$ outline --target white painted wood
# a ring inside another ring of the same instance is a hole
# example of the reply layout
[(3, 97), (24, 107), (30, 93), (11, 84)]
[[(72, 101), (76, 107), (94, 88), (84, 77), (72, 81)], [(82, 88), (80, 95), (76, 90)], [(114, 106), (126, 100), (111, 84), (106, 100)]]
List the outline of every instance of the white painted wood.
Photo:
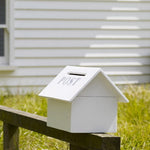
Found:
[(37, 1), (35, 6), (35, 1), (29, 1), (23, 0), (25, 1), (17, 1), (15, 5), (15, 8), (18, 9), (36, 9), (40, 10), (40, 9), (44, 10), (47, 9), (65, 9), (88, 10), (116, 10), (117, 8), (120, 9), (129, 8), (133, 10), (148, 10), (150, 9), (149, 0), (146, 4), (146, 2), (142, 3), (142, 1), (137, 1), (133, 2), (127, 1), (129, 2), (114, 1), (110, 2), (102, 1), (97, 2), (93, 1), (86, 2), (84, 1), (63, 1), (45, 1), (43, 4), (43, 1)]
[(10, 10), (10, 18), (7, 20), (10, 21), (10, 26), (8, 26), (10, 34), (10, 61), (12, 66), (18, 66), (15, 70), (10, 72), (3, 71), (7, 69), (1, 69), (0, 74), (0, 81), (6, 81), (1, 84), (1, 88), (4, 86), (14, 91), (17, 90), (18, 85), (22, 89), (27, 89), (31, 86), (32, 87), (37, 86), (37, 89), (41, 89), (40, 87), (45, 85), (59, 73), (64, 66), (68, 65), (83, 66), (102, 67), (115, 83), (121, 84), (130, 83), (141, 83), (150, 82), (150, 58), (150, 0), (135, 1), (133, 0), (123, 0), (119, 1), (113, 0), (75, 0), (28, 0), (12, 0)]
[(48, 99), (48, 104), (47, 115), (50, 117), (47, 117), (47, 125), (52, 127), (55, 128), (62, 130), (70, 131), (71, 125), (71, 103), (61, 102), (57, 100)]
[(78, 97), (77, 100), (73, 101), (72, 107), (71, 120), (71, 126), (72, 124), (71, 132), (77, 132), (81, 133), (92, 132), (116, 132), (117, 130), (117, 101), (112, 97), (93, 97), (95, 98), (88, 97), (84, 98), (82, 97)]
[(0, 24), (0, 28), (5, 28), (3, 29), (7, 28), (7, 25), (6, 24)]
[(8, 65), (9, 61), (8, 58), (9, 60), (9, 27), (8, 29), (9, 25), (9, 20), (8, 22), (9, 18), (9, 13), (8, 9), (10, 5), (9, 1), (7, 0), (4, 2), (6, 3), (5, 6), (6, 7), (5, 10), (7, 12), (3, 13), (5, 14), (5, 24), (1, 24), (0, 27), (0, 29), (3, 29), (4, 31), (4, 42), (3, 40), (4, 44), (3, 43), (4, 46), (4, 56), (0, 56), (0, 66)]
[(132, 12), (131, 14), (129, 11), (127, 15), (126, 12), (117, 13), (115, 12), (102, 12), (104, 13), (98, 12), (92, 12), (86, 13), (88, 12), (79, 11), (73, 12), (73, 11), (69, 13), (64, 11), (32, 11), (30, 10), (26, 11), (22, 10), (20, 11), (16, 11), (15, 16), (16, 19), (84, 19), (92, 19), (92, 20), (96, 19), (101, 20), (101, 19), (108, 20), (141, 20), (149, 20), (149, 17), (150, 13), (148, 12), (144, 13), (146, 12), (141, 13), (139, 12)]
[[(0, 67), (1, 73), (0, 72), (0, 77), (13, 77), (11, 78), (18, 77), (35, 77), (33, 76), (40, 77), (48, 77), (53, 76), (53, 77), (57, 75), (63, 68), (64, 67), (41, 67), (43, 68), (37, 67), (25, 67), (21, 68), (11, 67), (10, 68), (4, 67)], [(141, 75), (141, 76), (150, 74), (150, 71), (149, 66), (144, 66), (146, 67), (140, 66), (125, 66), (121, 67), (117, 66), (109, 67), (110, 66), (108, 66), (102, 67), (106, 74), (110, 76), (126, 76), (126, 75), (130, 76)], [(9, 75), (7, 71), (9, 70), (13, 72), (9, 72)]]
[(15, 0), (10, 0), (9, 3), (10, 3), (9, 8), (9, 20), (8, 18), (9, 24), (9, 64), (10, 66), (14, 66), (15, 53), (14, 44), (15, 40), (14, 35), (14, 23), (15, 25), (14, 15), (15, 11), (14, 13), (14, 8)]
[(39, 95), (44, 97), (53, 98), (66, 101), (70, 101), (70, 102), (74, 100), (74, 99), (79, 93), (84, 88), (88, 85), (91, 80), (93, 80), (98, 73), (101, 72), (100, 68), (91, 68), (79, 67), (67, 66), (58, 74), (54, 80), (48, 84), (46, 88), (45, 87)]
[[(55, 76), (64, 68), (62, 67), (30, 67), (26, 66), (28, 67), (23, 67), (15, 68), (17, 67), (13, 68), (15, 67), (9, 68), (15, 70), (8, 74), (8, 72), (1, 72), (0, 75), (0, 77), (6, 77), (4, 76), (11, 77), (33, 77), (31, 76), (42, 77), (47, 76), (47, 77), (51, 76)], [(4, 70), (5, 68), (5, 71), (6, 71), (5, 67), (0, 67), (0, 70)], [(7, 69), (8, 71), (8, 68)]]
[(1, 70), (0, 76), (3, 74), (2, 71), (6, 72), (8, 72), (4, 74), (8, 74), (9, 71), (14, 71), (18, 68), (15, 66), (5, 65), (1, 65), (3, 66), (0, 66), (0, 72)]
[(150, 43), (149, 40), (145, 40), (141, 41), (137, 40), (123, 40), (118, 42), (117, 40), (113, 41), (115, 40), (82, 40), (82, 42), (78, 39), (79, 40), (74, 40), (70, 39), (66, 40), (52, 40), (44, 39), (46, 40), (41, 39), (37, 39), (33, 40), (28, 39), (20, 40), (22, 39), (17, 39), (15, 42), (15, 47), (18, 48), (28, 47), (33, 48), (40, 47), (38, 48), (50, 47), (54, 47), (58, 48), (65, 47), (87, 47), (92, 48), (99, 47), (97, 48), (110, 47), (117, 47), (126, 48), (131, 47), (135, 48), (144, 47), (150, 47)]
[(150, 77), (149, 79), (150, 74), (146, 75), (140, 75), (130, 76), (132, 75), (128, 76), (111, 76), (111, 78), (113, 81), (117, 81), (114, 83), (119, 84), (125, 84), (126, 83), (130, 85), (131, 84), (138, 84), (145, 83), (149, 83)]
[(92, 99), (88, 97), (85, 99), (81, 98), (77, 98), (71, 105), (71, 103), (63, 102), (56, 100), (48, 99), (48, 114), (47, 125), (51, 127), (70, 132), (76, 133), (80, 133), (101, 132), (116, 132), (117, 130), (117, 103), (115, 99), (110, 97), (102, 98), (95, 98), (91, 100)]
[[(132, 62), (107, 62), (109, 61), (105, 62), (92, 62), (86, 61), (88, 62), (82, 62), (79, 64), (80, 63), (76, 61), (76, 64), (75, 63), (75, 62), (70, 62), (70, 66), (71, 64), (74, 65), (72, 64), (76, 65), (83, 66), (100, 67), (118, 67), (116, 66), (121, 67), (127, 67), (125, 66), (131, 67), (129, 66), (136, 67), (149, 66), (149, 64), (143, 64), (139, 62), (134, 62), (132, 58)], [(25, 61), (24, 62), (22, 58), (21, 60), (16, 61), (16, 66), (18, 65), (20, 67), (40, 67), (38, 68), (45, 67), (64, 67), (66, 66), (66, 62), (65, 62), (62, 64), (58, 63), (60, 64), (56, 63), (58, 64), (54, 63), (56, 64), (46, 63), (48, 62), (44, 63), (43, 61), (40, 63), (39, 64), (37, 60), (35, 63), (35, 59), (33, 62), (33, 60), (29, 62)], [(56, 62), (58, 61), (57, 59)]]
[[(115, 99), (122, 102), (128, 102), (127, 98), (122, 94), (120, 90), (119, 90), (105, 73), (100, 68), (80, 67), (71, 66), (67, 66), (43, 89), (39, 95), (40, 96), (66, 101), (71, 102), (78, 96), (81, 97), (116, 97)], [(97, 88), (97, 90), (94, 89)]]
[(83, 90), (79, 93), (78, 97), (106, 97), (104, 96), (109, 97), (116, 97), (115, 93), (112, 92), (112, 88), (111, 90), (110, 87), (107, 85), (105, 80), (107, 80), (102, 76), (104, 75), (98, 74)]
[(138, 66), (146, 65), (150, 65), (150, 59), (148, 58), (115, 58), (100, 58), (102, 59), (96, 58), (91, 59), (85, 58), (77, 58), (79, 59), (73, 58), (39, 58), (41, 59), (30, 58), (32, 59), (26, 58), (15, 59), (15, 65), (24, 66), (43, 66), (65, 66), (69, 64), (70, 65), (89, 65), (94, 66), (99, 65), (97, 66), (104, 65), (117, 65), (118, 63), (118, 66), (135, 65), (140, 65)]
[(15, 30), (15, 37), (18, 39), (24, 39), (28, 38), (35, 39), (40, 39), (50, 38), (48, 39), (55, 38), (88, 38), (107, 39), (105, 38), (112, 39), (116, 39), (114, 38), (123, 39), (137, 39), (150, 38), (150, 30), (129, 30), (131, 31), (125, 30), (103, 30), (84, 30), (78, 29), (80, 30), (65, 30), (65, 29), (60, 30), (52, 29), (54, 30), (47, 29), (43, 28), (45, 29), (27, 29)]
[(149, 57), (150, 55), (150, 51), (147, 47), (147, 49), (138, 48), (140, 49), (70, 49), (72, 48), (66, 49), (31, 49), (27, 49), (23, 48), (25, 49), (16, 49), (16, 57), (19, 58), (39, 58), (45, 57), (46, 59), (47, 57), (50, 58), (69, 58), (69, 57), (74, 58), (116, 58), (120, 57), (125, 58), (129, 57), (136, 58), (145, 57)]
[(106, 132), (116, 132), (117, 130), (117, 102), (115, 98), (113, 97), (77, 97), (72, 103), (64, 102), (66, 101), (61, 101), (54, 99), (48, 99), (48, 120), (47, 125), (56, 128), (70, 132), (77, 133)]
[[(9, 88), (14, 87), (23, 89), (23, 87), (32, 87), (36, 89), (37, 86), (37, 91), (39, 90), (38, 87), (42, 87), (44, 88), (49, 82), (53, 80), (55, 76), (47, 76), (49, 75), (41, 76), (31, 76), (27, 75), (29, 76), (15, 76), (17, 77), (9, 76), (0, 76), (1, 80), (0, 84), (0, 88), (5, 88), (5, 87)], [(145, 75), (145, 74), (140, 75), (134, 74), (136, 75), (114, 75), (114, 74), (109, 76), (114, 82), (116, 84), (130, 84), (130, 83), (134, 84), (138, 84), (147, 83), (149, 82), (149, 78), (150, 74)], [(42, 90), (41, 88), (40, 90)]]
[(46, 83), (48, 83), (55, 77), (51, 76), (42, 76), (40, 77), (36, 76), (38, 77), (32, 76), (34, 77), (30, 76), (26, 77), (27, 76), (21, 77), (7, 77), (9, 76), (3, 77), (1, 75), (0, 79), (1, 77), (0, 87), (4, 87), (4, 85), (9, 86), (7, 87), (11, 86), (9, 87), (14, 86), (14, 87), (17, 86), (15, 87), (30, 86), (28, 87), (32, 86), (30, 87), (36, 86), (34, 87), (39, 86), (44, 86), (48, 84)]
[(117, 101), (124, 102), (128, 102), (128, 100), (122, 93), (114, 84), (106, 74), (99, 68), (81, 67), (67, 66), (42, 90), (39, 96), (46, 97), (48, 98), (48, 116), (47, 125), (56, 128), (70, 132), (79, 133), (103, 132), (117, 132)]
[(137, 62), (118, 62), (120, 63), (116, 62), (113, 62), (111, 63), (107, 61), (108, 62), (100, 63), (92, 63), (86, 62), (84, 63), (80, 63), (80, 66), (87, 66), (94, 67), (98, 66), (105, 67), (107, 66), (112, 67), (117, 66), (121, 67), (130, 66), (128, 67), (133, 66), (131, 67), (136, 66), (149, 66), (149, 64), (144, 64)]
[[(36, 20), (17, 20), (15, 24), (15, 28), (18, 29), (45, 29), (58, 28), (59, 29), (63, 28), (67, 29), (70, 28), (75, 29), (77, 28), (82, 29), (80, 28), (87, 29), (91, 28), (104, 29), (104, 28), (106, 25), (109, 26), (130, 26), (139, 29), (149, 29), (150, 31), (150, 22), (145, 22), (144, 24), (141, 20), (141, 22), (131, 22), (125, 21), (127, 22), (115, 21), (116, 22), (110, 21), (106, 23), (106, 21), (76, 21), (76, 22), (72, 20), (73, 21), (69, 21), (57, 20), (59, 21), (47, 20), (42, 21)], [(150, 15), (149, 13), (148, 15)]]
[(37, 87), (33, 86), (20, 86), (22, 87), (16, 86), (6, 86), (4, 87), (5, 86), (1, 87), (0, 88), (3, 92), (4, 93), (8, 93), (14, 95), (22, 95), (28, 93), (33, 93), (38, 94), (40, 90), (41, 91), (43, 87), (44, 86), (35, 86)]

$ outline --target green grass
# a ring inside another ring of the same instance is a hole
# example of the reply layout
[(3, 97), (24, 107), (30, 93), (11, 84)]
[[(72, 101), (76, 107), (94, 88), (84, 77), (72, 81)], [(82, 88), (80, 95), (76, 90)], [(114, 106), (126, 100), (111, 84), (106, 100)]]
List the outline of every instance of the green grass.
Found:
[[(118, 132), (114, 134), (121, 137), (121, 149), (124, 150), (149, 150), (150, 148), (150, 86), (132, 86), (125, 89), (124, 88), (124, 93), (129, 100), (131, 102), (124, 104), (126, 103), (119, 103), (118, 110)], [(0, 96), (0, 104), (3, 105), (24, 111), (36, 114), (38, 115), (47, 116), (47, 103), (46, 99), (38, 97), (38, 96), (32, 93), (24, 95), (24, 96), (19, 95), (13, 96), (7, 94), (1, 93)], [(68, 146), (66, 143), (34, 132), (23, 129), (21, 129), (20, 132), (20, 149), (23, 150), (58, 150), (68, 150)], [(2, 139), (3, 141), (2, 134), (3, 136), (2, 127), (2, 121), (0, 124), (0, 150), (2, 149)]]
[(122, 150), (150, 150), (150, 86), (148, 85), (146, 86), (131, 86), (124, 90), (124, 93), (129, 100), (131, 102), (124, 104), (125, 103), (120, 103), (118, 107), (118, 132), (114, 135), (117, 135), (121, 137), (122, 142), (121, 146)]
[[(12, 96), (5, 94), (1, 93), (0, 98), (0, 105), (4, 105), (10, 107), (35, 114), (43, 116), (47, 116), (47, 101), (45, 98), (41, 98), (38, 96), (32, 93), (24, 95), (25, 96), (20, 95)], [(31, 131), (21, 128), (20, 131), (19, 144), (20, 150), (68, 150), (68, 144), (67, 144), (64, 142), (48, 137), (44, 135), (39, 134), (35, 132)], [(0, 125), (0, 150), (2, 150), (3, 133), (2, 130), (2, 122)]]

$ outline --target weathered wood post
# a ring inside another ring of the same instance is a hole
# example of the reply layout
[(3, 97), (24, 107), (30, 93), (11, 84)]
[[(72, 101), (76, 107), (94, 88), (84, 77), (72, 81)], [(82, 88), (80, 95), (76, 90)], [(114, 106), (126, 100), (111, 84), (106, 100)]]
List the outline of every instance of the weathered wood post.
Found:
[(19, 129), (18, 127), (4, 122), (3, 125), (3, 130), (4, 132), (3, 137), (4, 135), (3, 146), (4, 146), (3, 149), (6, 150), (19, 150)]
[(19, 127), (46, 135), (47, 136), (70, 143), (70, 149), (73, 150), (120, 150), (120, 137), (113, 136), (108, 134), (101, 134), (81, 133), (72, 133), (57, 129), (53, 128), (47, 126), (47, 118), (45, 117), (25, 112), (19, 110), (15, 110), (11, 108), (3, 106), (0, 106), (0, 118), (4, 123), (4, 150), (18, 150), (19, 148)]
[[(117, 137), (110, 135), (103, 133), (105, 134), (90, 134), (92, 135), (88, 138), (90, 139), (86, 138), (90, 135), (86, 134), (78, 134), (78, 137), (80, 137), (80, 141), (78, 142), (81, 142), (82, 144), (78, 146), (79, 145), (73, 144), (71, 142), (70, 146), (70, 150), (120, 150), (120, 137)], [(95, 136), (93, 140), (91, 137), (93, 136)], [(82, 142), (84, 141), (84, 144)], [(93, 144), (94, 146), (94, 147), (92, 146)]]
[(70, 144), (70, 150), (89, 150), (87, 149), (83, 148)]

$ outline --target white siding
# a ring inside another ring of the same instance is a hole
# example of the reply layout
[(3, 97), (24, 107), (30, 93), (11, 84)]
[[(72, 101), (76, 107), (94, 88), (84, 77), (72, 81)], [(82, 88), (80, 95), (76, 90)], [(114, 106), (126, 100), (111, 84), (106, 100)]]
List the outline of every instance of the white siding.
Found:
[(49, 83), (60, 71), (64, 66), (69, 65), (90, 66), (103, 68), (116, 84), (139, 83), (145, 83), (150, 82), (150, 0), (102, 0), (24, 0), (15, 0), (15, 11), (14, 15), (15, 23), (14, 35), (15, 41), (14, 45), (15, 47), (15, 58), (14, 63), (18, 68), (13, 72), (1, 72), (0, 75), (1, 82), (0, 83), (0, 87), (7, 87), (14, 91), (23, 88), (25, 90), (40, 89)]

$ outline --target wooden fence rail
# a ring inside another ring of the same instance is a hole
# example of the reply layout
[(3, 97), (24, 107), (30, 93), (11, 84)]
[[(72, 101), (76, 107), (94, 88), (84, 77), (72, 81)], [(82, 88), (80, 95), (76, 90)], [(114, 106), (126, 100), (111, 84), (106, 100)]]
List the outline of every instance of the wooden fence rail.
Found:
[(47, 127), (46, 122), (47, 118), (29, 113), (17, 110), (3, 106), (0, 106), (0, 118), (3, 122), (4, 138), (4, 150), (18, 150), (19, 148), (19, 127), (20, 127), (37, 132), (66, 142), (70, 143), (70, 150), (120, 150), (120, 137), (113, 136), (106, 134), (91, 134), (83, 133), (85, 134), (79, 133), (71, 133), (56, 129), (49, 127)]

